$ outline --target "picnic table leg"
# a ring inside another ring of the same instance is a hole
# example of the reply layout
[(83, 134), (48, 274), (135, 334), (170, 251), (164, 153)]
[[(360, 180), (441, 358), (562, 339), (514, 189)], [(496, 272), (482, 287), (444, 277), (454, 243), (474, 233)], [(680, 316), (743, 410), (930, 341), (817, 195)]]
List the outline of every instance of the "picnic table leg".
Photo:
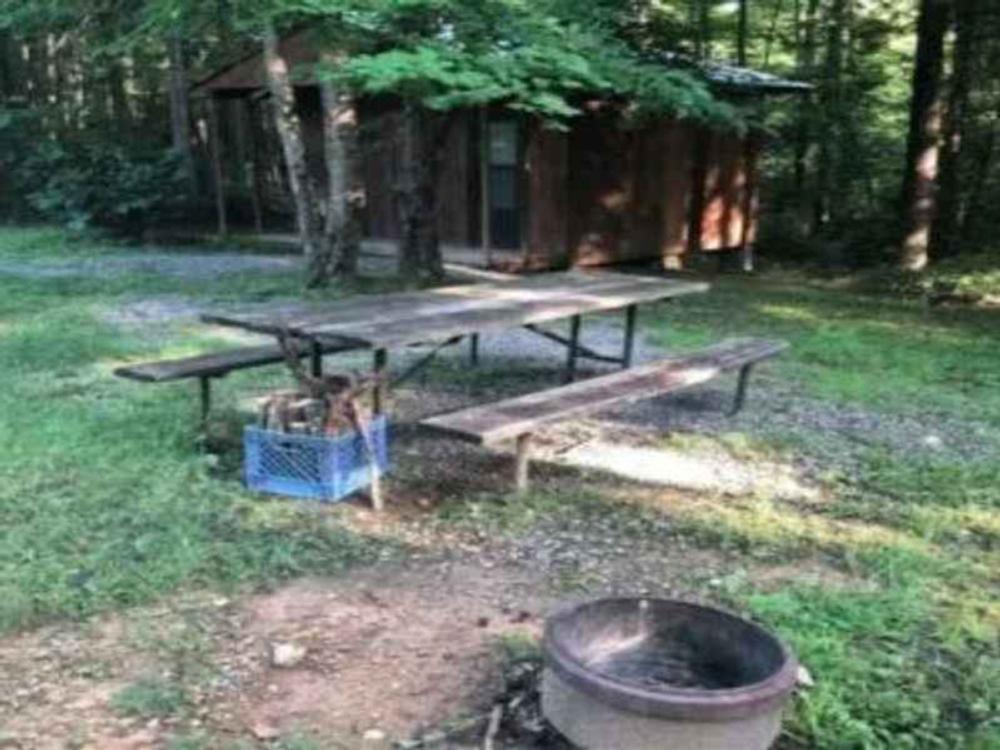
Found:
[(373, 410), (375, 414), (382, 414), (384, 406), (385, 385), (384, 378), (388, 357), (386, 349), (377, 349), (374, 354), (374, 372), (375, 382), (373, 392)]
[(634, 355), (634, 343), (638, 306), (633, 304), (626, 307), (626, 317), (624, 345), (622, 360), (623, 369), (631, 368)]
[(531, 434), (518, 435), (516, 446), (515, 485), (516, 492), (523, 493), (527, 491), (529, 487), (529, 473), (531, 449)]
[(568, 350), (567, 369), (565, 377), (565, 382), (572, 382), (575, 380), (577, 363), (579, 351), (579, 341), (582, 319), (580, 315), (574, 315), (570, 321), (570, 332), (568, 346)]
[(732, 406), (728, 414), (729, 416), (733, 416), (741, 411), (745, 403), (747, 389), (752, 367), (751, 363), (740, 368), (738, 379), (736, 395)]
[(318, 341), (315, 340), (311, 342), (311, 365), (312, 375), (315, 377), (321, 377), (323, 374), (323, 362), (322, 357), (323, 353), (322, 344)]
[(480, 340), (478, 332), (470, 335), (470, 362), (473, 367), (478, 366), (479, 362), (479, 348)]
[(207, 433), (208, 420), (211, 408), (211, 379), (208, 377), (199, 377), (200, 408), (200, 424), (202, 433)]

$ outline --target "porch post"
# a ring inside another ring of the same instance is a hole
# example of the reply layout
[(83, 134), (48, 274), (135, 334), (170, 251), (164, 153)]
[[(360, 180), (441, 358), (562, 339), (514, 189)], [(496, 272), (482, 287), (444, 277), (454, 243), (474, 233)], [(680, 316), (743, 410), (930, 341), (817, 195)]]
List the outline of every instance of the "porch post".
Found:
[(478, 113), (479, 121), (480, 203), (481, 245), (485, 253), (487, 269), (492, 267), (491, 231), (490, 213), (489, 166), (490, 157), (489, 146), (489, 120), (487, 107), (481, 106)]
[(208, 106), (211, 160), (218, 226), (218, 234), (224, 238), (228, 233), (224, 184), (224, 177), (221, 150), (218, 110), (218, 105), (214, 94), (208, 98)]
[(638, 307), (634, 304), (626, 307), (626, 318), (624, 344), (624, 348), (622, 360), (623, 369), (629, 369), (632, 365), (634, 354), (634, 341)]
[(568, 346), (568, 351), (567, 368), (565, 378), (566, 382), (574, 382), (576, 375), (576, 370), (579, 351), (579, 341), (582, 318), (580, 315), (575, 315), (571, 318), (570, 325), (570, 332)]

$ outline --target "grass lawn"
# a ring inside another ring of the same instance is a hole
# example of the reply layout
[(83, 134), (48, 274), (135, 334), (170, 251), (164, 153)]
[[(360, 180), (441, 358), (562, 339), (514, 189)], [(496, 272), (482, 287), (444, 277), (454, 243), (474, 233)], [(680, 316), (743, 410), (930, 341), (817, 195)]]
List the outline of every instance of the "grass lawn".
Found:
[[(725, 437), (744, 456), (779, 456), (818, 463), (830, 501), (812, 503), (767, 497), (691, 498), (689, 502), (638, 507), (610, 492), (572, 501), (544, 489), (517, 503), (465, 497), (436, 511), (444, 524), (485, 523), (500, 534), (522, 535), (533, 525), (575, 514), (620, 518), (631, 535), (645, 533), (631, 521), (665, 514), (673, 524), (668, 543), (725, 553), (732, 566), (727, 575), (701, 582), (709, 597), (753, 614), (788, 638), (817, 681), (797, 699), (784, 741), (788, 747), (851, 748), (1000, 748), (1000, 677), (998, 579), (1000, 568), (1000, 312), (939, 308), (857, 295), (800, 280), (722, 278), (710, 294), (652, 308), (642, 319), (644, 333), (654, 342), (683, 348), (731, 335), (764, 335), (788, 339), (792, 352), (770, 367), (768, 378), (800, 402), (865, 415), (871, 426), (846, 438), (823, 420), (760, 429), (752, 438)], [(111, 369), (125, 359), (186, 354), (220, 344), (203, 327), (165, 326), (151, 333), (114, 323), (109, 312), (143, 297), (181, 297), (208, 304), (297, 295), (300, 281), (289, 273), (261, 272), (193, 279), (142, 272), (27, 277), (3, 271), (10, 264), (91, 260), (122, 249), (66, 240), (57, 230), (3, 229), (0, 237), (0, 631), (12, 631), (152, 601), (179, 589), (233, 589), (408, 554), (391, 536), (361, 533), (335, 513), (315, 513), (298, 504), (256, 501), (229, 472), (220, 476), (214, 459), (195, 450), (195, 393), (192, 384), (140, 387), (114, 379)], [(803, 578), (775, 587), (755, 574), (778, 563), (805, 568), (815, 561), (839, 573), (837, 585)], [(224, 382), (223, 415), (243, 389), (258, 390), (281, 380), (280, 368), (234, 375)], [(127, 708), (146, 699), (139, 690), (119, 700)]]

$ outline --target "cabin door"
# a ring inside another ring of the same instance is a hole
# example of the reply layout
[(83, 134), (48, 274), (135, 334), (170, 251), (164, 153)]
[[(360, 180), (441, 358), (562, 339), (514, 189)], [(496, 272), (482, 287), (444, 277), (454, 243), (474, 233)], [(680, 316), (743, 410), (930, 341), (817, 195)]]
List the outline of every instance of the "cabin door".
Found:
[(521, 247), (522, 224), (521, 197), (521, 135), (518, 121), (513, 119), (490, 120), (487, 130), (487, 148), (485, 153), (487, 177), (487, 205), (490, 246), (499, 249), (516, 249)]

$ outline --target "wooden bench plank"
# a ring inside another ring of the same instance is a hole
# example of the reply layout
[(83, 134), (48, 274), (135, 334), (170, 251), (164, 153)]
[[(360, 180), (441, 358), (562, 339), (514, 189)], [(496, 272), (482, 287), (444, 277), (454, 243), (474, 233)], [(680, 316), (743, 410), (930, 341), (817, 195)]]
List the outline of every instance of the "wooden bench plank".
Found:
[[(192, 378), (220, 377), (231, 371), (281, 362), (284, 358), (280, 348), (276, 344), (237, 348), (188, 357), (127, 365), (115, 369), (114, 375), (143, 382), (164, 382)], [(346, 350), (350, 348), (328, 344), (323, 347), (324, 354)], [(311, 353), (305, 348), (301, 356), (306, 356)]]
[(432, 430), (479, 444), (487, 445), (529, 434), (540, 426), (578, 414), (602, 409), (621, 402), (643, 399), (675, 391), (709, 381), (724, 371), (741, 368), (777, 354), (788, 347), (784, 342), (755, 339), (726, 341), (691, 354), (673, 357), (651, 364), (487, 405), (425, 419), (420, 424)]

